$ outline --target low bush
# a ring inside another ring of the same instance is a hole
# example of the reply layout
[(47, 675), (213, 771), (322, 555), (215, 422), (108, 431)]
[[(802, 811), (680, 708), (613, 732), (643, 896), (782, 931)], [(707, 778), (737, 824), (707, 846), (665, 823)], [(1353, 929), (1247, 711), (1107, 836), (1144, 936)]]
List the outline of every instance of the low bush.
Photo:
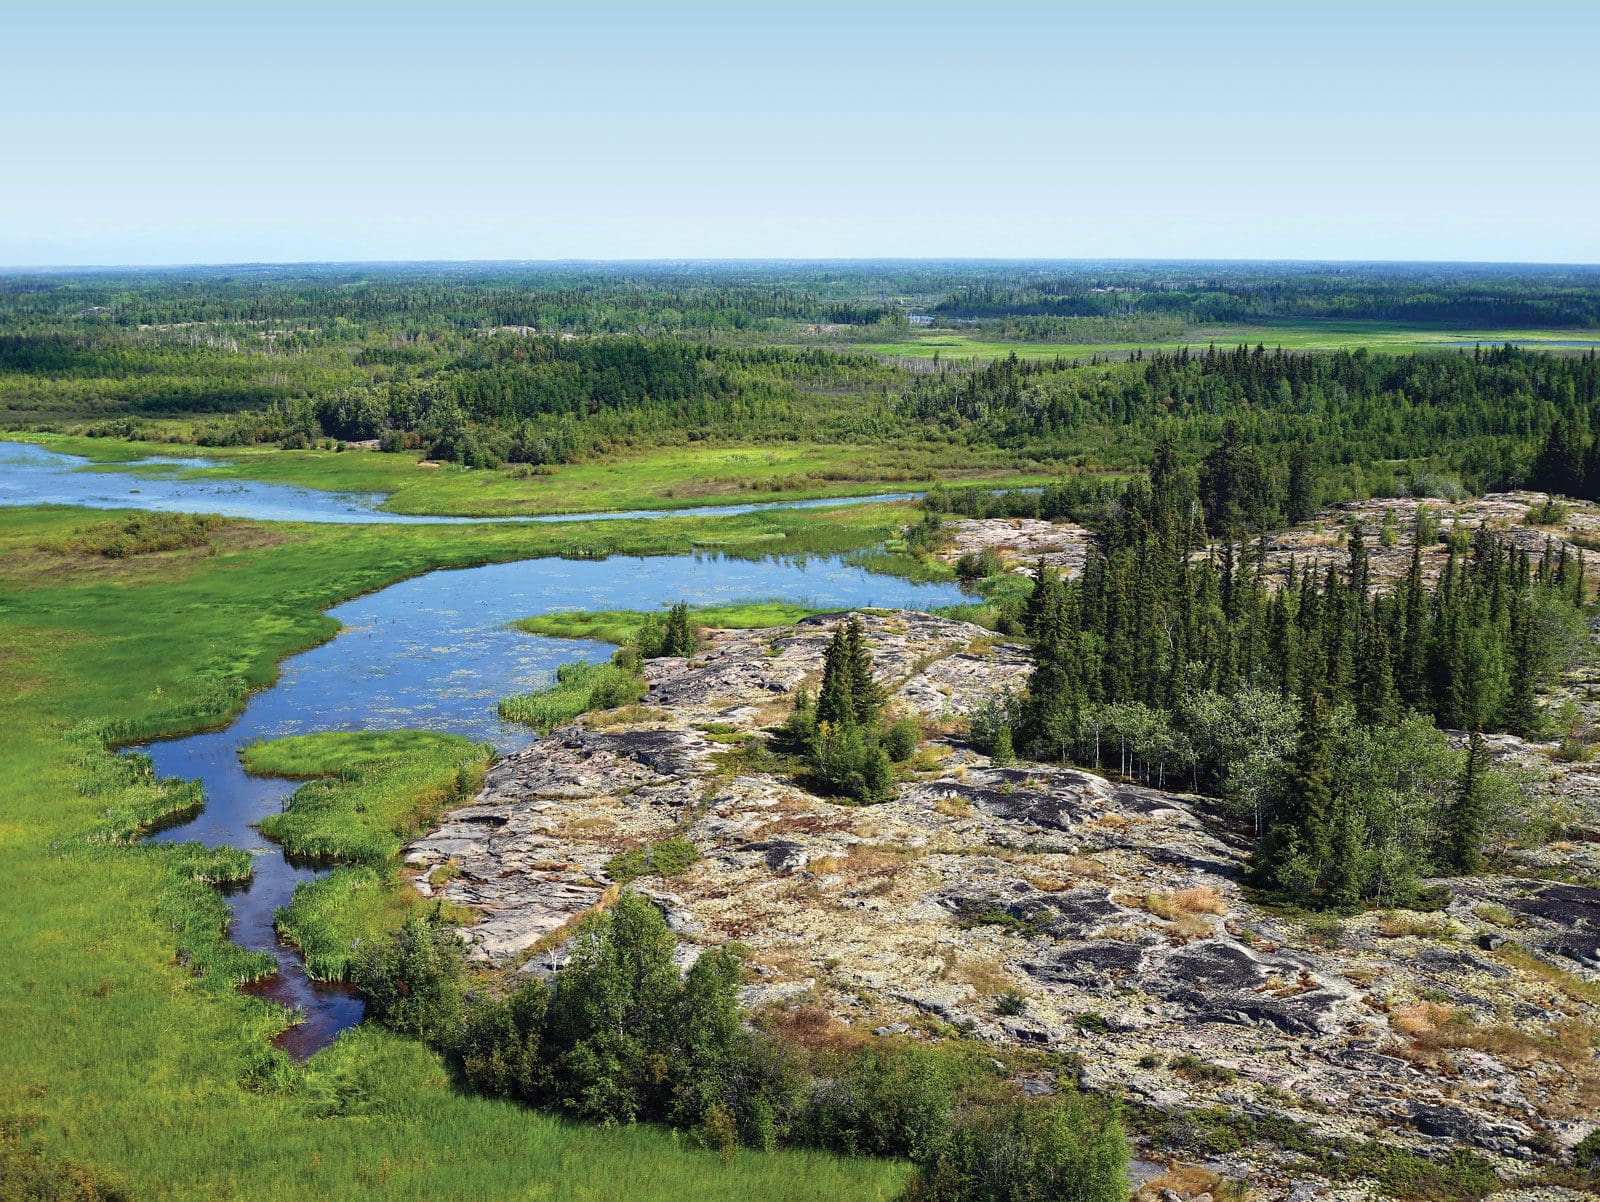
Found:
[(646, 875), (656, 875), (666, 877), (678, 875), (699, 859), (699, 853), (693, 843), (686, 839), (676, 837), (630, 850), (614, 857), (606, 864), (606, 874), (618, 884), (626, 884)]
[(742, 961), (731, 946), (704, 951), (685, 975), (673, 963), (675, 940), (657, 906), (624, 890), (613, 906), (583, 920), (571, 956), (549, 984), (527, 979), (510, 996), (461, 995), (463, 949), (453, 935), (428, 918), (414, 917), (387, 945), (365, 952), (356, 977), (378, 1020), (454, 1052), (464, 1080), (478, 1092), (550, 1108), (580, 1118), (604, 1122), (659, 1121), (693, 1133), (701, 1144), (729, 1157), (740, 1144), (761, 1149), (800, 1144), (846, 1154), (908, 1158), (919, 1167), (910, 1197), (932, 1200), (1067, 1198), (1087, 1202), (1119, 1202), (1127, 1196), (1127, 1149), (1115, 1107), (1074, 1093), (1036, 1102), (1013, 1093), (990, 1053), (956, 1042), (933, 1046), (899, 1040), (800, 1040), (749, 1025), (736, 1004)]
[(103, 523), (83, 529), (66, 539), (47, 545), (49, 550), (97, 555), (117, 559), (152, 553), (207, 546), (211, 543), (212, 534), (224, 525), (224, 519), (215, 516), (156, 512), (144, 512), (113, 522)]

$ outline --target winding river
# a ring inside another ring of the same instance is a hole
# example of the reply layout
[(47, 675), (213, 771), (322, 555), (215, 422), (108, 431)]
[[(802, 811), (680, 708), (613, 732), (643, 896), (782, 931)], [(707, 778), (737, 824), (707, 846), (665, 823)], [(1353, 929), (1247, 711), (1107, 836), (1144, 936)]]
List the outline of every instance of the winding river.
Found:
[[(258, 739), (329, 730), (427, 729), (461, 734), (505, 752), (527, 744), (530, 732), (497, 719), (498, 699), (550, 683), (557, 664), (575, 659), (604, 660), (610, 646), (527, 635), (508, 626), (515, 618), (574, 609), (651, 609), (683, 598), (694, 604), (775, 598), (827, 608), (870, 606), (925, 608), (959, 602), (964, 596), (952, 585), (915, 584), (866, 571), (835, 557), (730, 559), (708, 554), (578, 561), (549, 558), (430, 572), (328, 610), (343, 628), (333, 640), (283, 662), (277, 684), (251, 696), (242, 714), (226, 729), (152, 743), (143, 748), (161, 775), (202, 781), (206, 805), (194, 819), (152, 835), (157, 840), (243, 847), (255, 857), (251, 881), (230, 893), (231, 937), (242, 946), (272, 952), (279, 971), (249, 989), (299, 1011), (302, 1020), (278, 1041), (291, 1055), (308, 1056), (360, 1019), (363, 1004), (347, 987), (311, 982), (296, 951), (278, 941), (272, 920), (298, 884), (324, 869), (292, 862), (253, 825), (285, 804), (299, 782), (246, 775), (237, 759), (240, 748)], [(375, 512), (382, 498), (173, 476), (128, 478), (110, 484), (85, 461), (21, 444), (0, 443), (0, 504), (62, 503), (101, 508), (153, 508), (179, 512), (212, 512), (268, 520), (429, 522), (466, 520), (417, 518)], [(708, 510), (734, 514), (771, 506), (736, 506)], [(683, 516), (681, 511), (634, 513), (636, 517)]]
[(686, 507), (667, 510), (637, 510), (494, 517), (465, 517), (403, 514), (382, 510), (387, 494), (327, 491), (261, 481), (195, 476), (196, 468), (224, 466), (225, 460), (153, 456), (116, 463), (103, 463), (25, 443), (0, 440), (0, 506), (59, 504), (101, 509), (136, 509), (180, 513), (200, 513), (259, 520), (352, 524), (459, 524), (598, 521), (661, 517), (724, 516), (778, 509), (793, 509), (915, 499), (921, 492), (897, 492), (855, 497)]

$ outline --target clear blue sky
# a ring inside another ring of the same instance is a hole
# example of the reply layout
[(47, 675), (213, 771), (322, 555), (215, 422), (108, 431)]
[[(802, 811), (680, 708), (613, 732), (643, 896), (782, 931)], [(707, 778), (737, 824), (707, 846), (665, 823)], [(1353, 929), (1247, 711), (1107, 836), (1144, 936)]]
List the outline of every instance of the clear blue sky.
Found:
[(13, 3), (0, 26), (0, 265), (392, 259), (909, 256), (1343, 258), (1600, 261), (1600, 4), (1596, 0), (1166, 3), (984, 2), (599, 3), (177, 3)]

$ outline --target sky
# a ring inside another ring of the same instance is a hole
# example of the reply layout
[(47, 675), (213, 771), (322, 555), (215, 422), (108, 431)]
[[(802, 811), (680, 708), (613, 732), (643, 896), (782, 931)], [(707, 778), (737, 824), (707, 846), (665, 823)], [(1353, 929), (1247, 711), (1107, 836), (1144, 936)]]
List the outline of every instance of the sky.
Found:
[(0, 265), (479, 259), (796, 258), (896, 257), (1353, 259), (1600, 262), (1600, 7), (1596, 0), (1255, 2), (801, 2), (566, 3), (205, 3), (0, 3)]

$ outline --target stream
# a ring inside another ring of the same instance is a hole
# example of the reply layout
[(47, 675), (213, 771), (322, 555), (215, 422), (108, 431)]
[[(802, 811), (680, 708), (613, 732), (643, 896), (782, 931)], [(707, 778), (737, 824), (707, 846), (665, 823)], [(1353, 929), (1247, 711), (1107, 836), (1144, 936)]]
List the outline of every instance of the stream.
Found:
[(208, 514), (258, 520), (353, 524), (416, 524), (551, 523), (668, 517), (727, 516), (778, 509), (794, 509), (916, 499), (922, 492), (901, 492), (839, 498), (697, 506), (664, 510), (638, 510), (489, 517), (418, 515), (388, 512), (380, 508), (388, 496), (382, 493), (335, 492), (262, 481), (193, 476), (194, 468), (226, 465), (227, 460), (153, 456), (117, 463), (102, 463), (29, 444), (0, 440), (0, 506), (58, 504), (100, 509), (138, 509), (164, 512)]
[[(426, 573), (329, 609), (342, 628), (332, 640), (282, 662), (277, 684), (250, 697), (241, 715), (225, 729), (150, 743), (138, 749), (150, 756), (159, 775), (201, 781), (206, 806), (195, 818), (152, 835), (155, 840), (244, 848), (254, 856), (251, 880), (226, 894), (233, 915), (228, 935), (240, 945), (273, 954), (278, 972), (246, 988), (295, 1010), (302, 1019), (277, 1041), (291, 1056), (307, 1057), (361, 1019), (364, 1005), (348, 986), (311, 981), (296, 950), (277, 939), (273, 918), (298, 885), (327, 871), (325, 866), (293, 862), (253, 824), (284, 806), (301, 781), (248, 776), (237, 758), (241, 747), (260, 739), (331, 730), (423, 729), (460, 734), (505, 752), (527, 745), (531, 732), (498, 719), (499, 698), (550, 684), (560, 662), (608, 659), (609, 645), (528, 635), (509, 627), (513, 619), (569, 610), (654, 609), (681, 599), (697, 605), (772, 599), (840, 609), (869, 606), (926, 609), (964, 600), (955, 585), (914, 583), (868, 571), (834, 556), (778, 557), (755, 560), (699, 555), (576, 560), (545, 558)], [(30, 446), (0, 442), (0, 504), (62, 503), (99, 508), (156, 508), (177, 512), (216, 512), (267, 520), (430, 522), (470, 520), (417, 518), (373, 512), (382, 497), (357, 497), (265, 484), (173, 477), (121, 477), (109, 484), (82, 460)], [(734, 513), (780, 506), (711, 507), (710, 513)], [(695, 510), (632, 513), (635, 517), (671, 517)]]

